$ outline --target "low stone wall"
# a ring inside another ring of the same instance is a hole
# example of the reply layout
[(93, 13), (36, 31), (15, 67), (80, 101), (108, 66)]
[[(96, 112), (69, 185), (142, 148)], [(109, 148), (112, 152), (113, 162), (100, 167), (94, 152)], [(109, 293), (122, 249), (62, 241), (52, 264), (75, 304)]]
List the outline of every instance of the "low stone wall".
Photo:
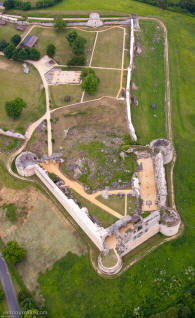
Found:
[(81, 228), (88, 236), (101, 252), (102, 251), (104, 250), (103, 241), (104, 241), (104, 237), (106, 234), (106, 230), (91, 221), (88, 215), (88, 212), (86, 208), (80, 208), (72, 199), (68, 199), (66, 196), (55, 184), (48, 176), (46, 172), (38, 165), (35, 165), (35, 170), (34, 168), (35, 173), (39, 178), (47, 187), (62, 205), (76, 222)]
[(4, 130), (0, 128), (0, 134), (6, 136), (14, 138), (21, 139), (25, 140), (25, 136), (19, 133), (15, 132), (9, 130), (5, 131)]

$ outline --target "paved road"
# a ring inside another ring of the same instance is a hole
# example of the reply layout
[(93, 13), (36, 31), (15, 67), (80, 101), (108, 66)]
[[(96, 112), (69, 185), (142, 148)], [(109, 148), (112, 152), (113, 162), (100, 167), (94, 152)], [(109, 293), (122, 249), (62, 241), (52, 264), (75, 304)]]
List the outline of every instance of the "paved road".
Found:
[[(10, 317), (11, 316), (13, 318), (19, 318), (19, 313), (18, 315), (19, 309), (18, 303), (17, 301), (14, 288), (12, 282), (8, 269), (7, 265), (3, 257), (0, 254), (0, 277), (3, 289), (4, 289), (5, 294), (9, 309), (9, 310), (11, 313)], [(16, 315), (15, 313), (16, 311)]]

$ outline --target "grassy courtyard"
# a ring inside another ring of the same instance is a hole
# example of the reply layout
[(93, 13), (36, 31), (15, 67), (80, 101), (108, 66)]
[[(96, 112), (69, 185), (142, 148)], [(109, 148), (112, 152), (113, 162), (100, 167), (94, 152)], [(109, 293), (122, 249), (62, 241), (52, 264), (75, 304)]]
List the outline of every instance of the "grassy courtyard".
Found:
[(121, 68), (121, 64), (123, 47), (123, 29), (121, 28), (117, 28), (117, 27), (113, 29), (109, 29), (103, 32), (99, 32), (95, 49), (94, 56), (93, 54), (92, 66), (106, 67), (117, 68)]
[(27, 31), (27, 30), (26, 28), (24, 32), (23, 32), (16, 30), (16, 28), (15, 24), (9, 23), (8, 22), (5, 26), (1, 26), (0, 24), (0, 41), (3, 40), (7, 40), (5, 41), (9, 42), (12, 36), (16, 34), (19, 34), (21, 37), (23, 33)]
[(103, 196), (98, 196), (97, 199), (104, 204), (108, 206), (119, 213), (119, 214), (124, 215), (125, 213), (125, 195), (124, 195), (121, 197), (120, 197), (116, 195), (110, 195), (108, 199), (105, 199), (101, 197)]
[[(0, 76), (1, 80), (0, 91), (0, 127), (3, 128), (21, 129), (25, 130), (29, 124), (33, 122), (39, 118), (44, 114), (45, 110), (45, 94), (42, 88), (41, 80), (37, 71), (30, 65), (30, 72), (28, 75), (24, 74), (23, 69), (22, 63), (10, 61), (1, 56), (0, 59)], [(21, 116), (16, 120), (10, 119), (7, 115), (5, 111), (5, 102), (13, 99), (19, 96), (27, 103), (27, 107), (23, 109)]]
[(98, 88), (96, 94), (94, 95), (90, 95), (86, 93), (85, 92), (84, 100), (90, 100), (102, 97), (103, 96), (107, 96), (116, 97), (120, 87), (120, 78), (121, 72), (117, 70), (112, 70), (94, 69), (96, 74), (100, 81), (99, 82)]
[[(135, 83), (138, 88), (135, 91), (131, 86), (131, 94), (136, 96), (140, 106), (135, 106), (132, 102), (132, 118), (138, 139), (140, 143), (145, 144), (158, 137), (165, 137), (165, 78), (164, 55), (164, 39), (163, 32), (158, 24), (154, 22), (142, 21), (140, 22), (141, 32), (136, 32), (136, 41), (141, 45), (142, 51), (141, 55), (135, 54), (135, 69), (132, 76), (132, 83)], [(152, 108), (152, 104), (156, 105), (155, 109)]]
[[(51, 108), (55, 108), (66, 105), (80, 102), (82, 94), (82, 92), (80, 86), (81, 85), (60, 85), (56, 86), (50, 86), (50, 92), (51, 104)], [(69, 102), (65, 102), (64, 100), (65, 96), (70, 96), (70, 100)]]
[[(67, 28), (64, 32), (60, 33), (57, 33), (54, 29), (50, 28), (47, 28), (35, 27), (30, 34), (38, 36), (39, 40), (36, 46), (36, 48), (40, 51), (42, 56), (47, 54), (46, 53), (46, 52), (48, 44), (54, 44), (56, 47), (55, 61), (60, 64), (66, 65), (68, 61), (71, 57), (72, 55), (72, 51), (66, 38), (66, 35), (74, 29), (70, 28)], [(87, 40), (86, 45), (86, 51), (85, 49), (87, 63), (85, 64), (88, 65), (90, 59), (91, 53), (91, 52), (95, 38), (95, 33), (93, 32), (87, 32), (79, 30), (77, 30), (77, 33), (81, 36)]]

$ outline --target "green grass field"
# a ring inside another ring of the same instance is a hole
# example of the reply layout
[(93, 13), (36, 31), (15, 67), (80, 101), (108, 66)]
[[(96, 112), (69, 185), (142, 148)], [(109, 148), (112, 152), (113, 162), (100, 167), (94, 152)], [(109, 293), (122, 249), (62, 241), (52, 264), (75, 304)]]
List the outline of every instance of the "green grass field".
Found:
[[(195, 267), (193, 254), (194, 250), (194, 217), (193, 212), (195, 208), (195, 190), (193, 185), (194, 175), (194, 166), (195, 144), (194, 123), (195, 113), (193, 105), (194, 95), (194, 75), (195, 71), (193, 66), (194, 58), (194, 32), (195, 22), (192, 17), (166, 11), (161, 12), (160, 9), (137, 2), (124, 0), (120, 1), (112, 0), (100, 1), (89, 0), (79, 4), (79, 10), (117, 10), (129, 13), (134, 12), (141, 15), (158, 16), (165, 22), (168, 30), (171, 86), (172, 111), (174, 134), (174, 140), (177, 153), (177, 159), (174, 174), (177, 209), (180, 213), (185, 226), (185, 230), (183, 236), (176, 240), (165, 244), (140, 261), (121, 276), (112, 280), (105, 280), (94, 273), (87, 256), (68, 255), (54, 266), (53, 270), (41, 275), (39, 281), (51, 317), (57, 316), (60, 318), (66, 315), (70, 317), (94, 317), (121, 318), (129, 310), (129, 317), (133, 316), (134, 309), (139, 307), (140, 316), (148, 317), (152, 314), (160, 311), (175, 303), (194, 282), (192, 275), (186, 274), (186, 270), (191, 266)], [(66, 0), (51, 10), (77, 10), (78, 0)], [(61, 276), (62, 271), (64, 274), (62, 283)], [(142, 118), (140, 118), (140, 126), (142, 123)]]
[[(60, 85), (56, 86), (50, 86), (51, 107), (51, 108), (55, 108), (66, 105), (80, 102), (82, 94), (82, 92), (80, 86), (81, 85)], [(71, 98), (72, 99), (68, 102), (65, 102), (64, 99), (65, 96), (70, 96)]]
[(114, 70), (106, 70), (94, 69), (96, 74), (98, 77), (100, 81), (99, 82), (98, 89), (95, 95), (90, 95), (86, 93), (85, 94), (84, 99), (85, 101), (102, 97), (103, 96), (107, 96), (116, 97), (117, 94), (120, 87), (120, 71)]
[(99, 32), (93, 57), (92, 64), (92, 68), (93, 66), (106, 67), (117, 68), (121, 68), (122, 53), (123, 45), (123, 29), (119, 28), (116, 28), (102, 32)]
[[(23, 32), (16, 30), (15, 24), (14, 24), (9, 23), (4, 26), (1, 26), (0, 24), (0, 41), (3, 40), (7, 40), (5, 41), (9, 42), (12, 36), (16, 34), (20, 34), (18, 35), (22, 36)], [(25, 31), (26, 32), (27, 28)]]
[(106, 200), (107, 199), (102, 198), (102, 196), (98, 196), (97, 198), (99, 201), (113, 209), (122, 215), (124, 215), (125, 211), (125, 198), (124, 194), (122, 198), (121, 198), (116, 195), (112, 195), (108, 197), (110, 198)]
[[(145, 144), (158, 137), (164, 137), (165, 135), (165, 82), (164, 53), (164, 39), (163, 32), (157, 23), (145, 21), (141, 21), (140, 25), (142, 32), (136, 32), (136, 41), (140, 43), (143, 51), (140, 55), (136, 54), (135, 57), (135, 69), (132, 76), (132, 83), (135, 83), (139, 90), (133, 90), (131, 86), (131, 94), (136, 96), (139, 102), (139, 106), (135, 106), (132, 102), (132, 120), (140, 143)], [(156, 109), (152, 109), (151, 104), (156, 104)], [(156, 38), (158, 42), (153, 42)]]
[[(73, 30), (71, 28), (67, 28), (64, 32), (60, 33), (57, 33), (54, 29), (48, 28), (43, 28), (37, 27), (32, 30), (31, 34), (35, 35), (39, 37), (39, 40), (36, 46), (36, 48), (40, 51), (42, 56), (47, 54), (46, 53), (46, 52), (48, 44), (54, 44), (56, 47), (55, 61), (60, 64), (66, 65), (68, 61), (71, 57), (72, 55), (72, 51), (66, 38), (67, 34)], [(93, 32), (87, 32), (79, 30), (77, 30), (78, 34), (83, 37), (87, 40), (86, 45), (86, 51), (85, 49), (86, 55), (87, 65), (89, 62), (91, 54), (91, 50), (92, 50), (95, 37), (95, 33)]]
[[(21, 128), (25, 130), (29, 124), (33, 122), (39, 118), (44, 114), (45, 110), (45, 100), (44, 91), (41, 87), (41, 80), (37, 71), (30, 65), (30, 72), (28, 75), (24, 74), (23, 69), (22, 63), (10, 61), (1, 56), (0, 59), (0, 76), (1, 80), (0, 91), (0, 127), (10, 129), (8, 128), (16, 129)], [(19, 96), (27, 103), (27, 107), (23, 109), (21, 116), (16, 120), (10, 119), (7, 115), (5, 111), (5, 102), (13, 99)]]

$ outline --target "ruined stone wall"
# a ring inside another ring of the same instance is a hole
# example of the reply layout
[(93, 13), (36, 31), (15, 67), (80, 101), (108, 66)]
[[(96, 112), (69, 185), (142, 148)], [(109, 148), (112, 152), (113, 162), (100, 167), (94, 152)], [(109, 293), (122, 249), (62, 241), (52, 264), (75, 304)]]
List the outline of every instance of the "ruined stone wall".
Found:
[(134, 127), (132, 123), (131, 113), (130, 98), (131, 100), (130, 92), (130, 88), (132, 73), (133, 67), (134, 49), (134, 45), (135, 41), (134, 36), (134, 23), (132, 18), (131, 21), (131, 28), (130, 47), (130, 63), (128, 69), (127, 79), (126, 92), (126, 97), (127, 111), (128, 125), (131, 137), (134, 141), (137, 141), (137, 138)]
[(180, 223), (179, 221), (179, 223), (173, 226), (168, 226), (165, 224), (160, 224), (160, 228), (159, 226), (160, 233), (162, 233), (164, 235), (169, 237), (170, 236), (176, 235), (178, 233), (181, 221)]
[(121, 269), (122, 267), (122, 260), (120, 256), (118, 256), (118, 261), (116, 265), (112, 267), (106, 267), (102, 264), (101, 257), (101, 253), (98, 257), (98, 267), (102, 273), (109, 275), (117, 274)]
[(105, 250), (104, 249), (103, 243), (104, 239), (103, 239), (106, 233), (105, 229), (92, 222), (88, 216), (88, 212), (86, 208), (79, 208), (79, 207), (72, 199), (68, 199), (66, 196), (55, 184), (48, 176), (46, 172), (38, 165), (35, 165), (35, 173), (40, 179), (47, 187), (62, 205), (76, 222), (98, 248), (101, 251)]
[(14, 138), (21, 139), (25, 140), (25, 136), (19, 133), (15, 132), (9, 130), (5, 131), (1, 129), (0, 128), (0, 133), (1, 135), (5, 135), (5, 136)]
[(157, 154), (154, 159), (154, 163), (155, 179), (157, 192), (158, 204), (161, 206), (166, 206), (167, 194), (167, 186), (166, 181), (165, 170), (163, 160), (163, 156), (161, 152)]

